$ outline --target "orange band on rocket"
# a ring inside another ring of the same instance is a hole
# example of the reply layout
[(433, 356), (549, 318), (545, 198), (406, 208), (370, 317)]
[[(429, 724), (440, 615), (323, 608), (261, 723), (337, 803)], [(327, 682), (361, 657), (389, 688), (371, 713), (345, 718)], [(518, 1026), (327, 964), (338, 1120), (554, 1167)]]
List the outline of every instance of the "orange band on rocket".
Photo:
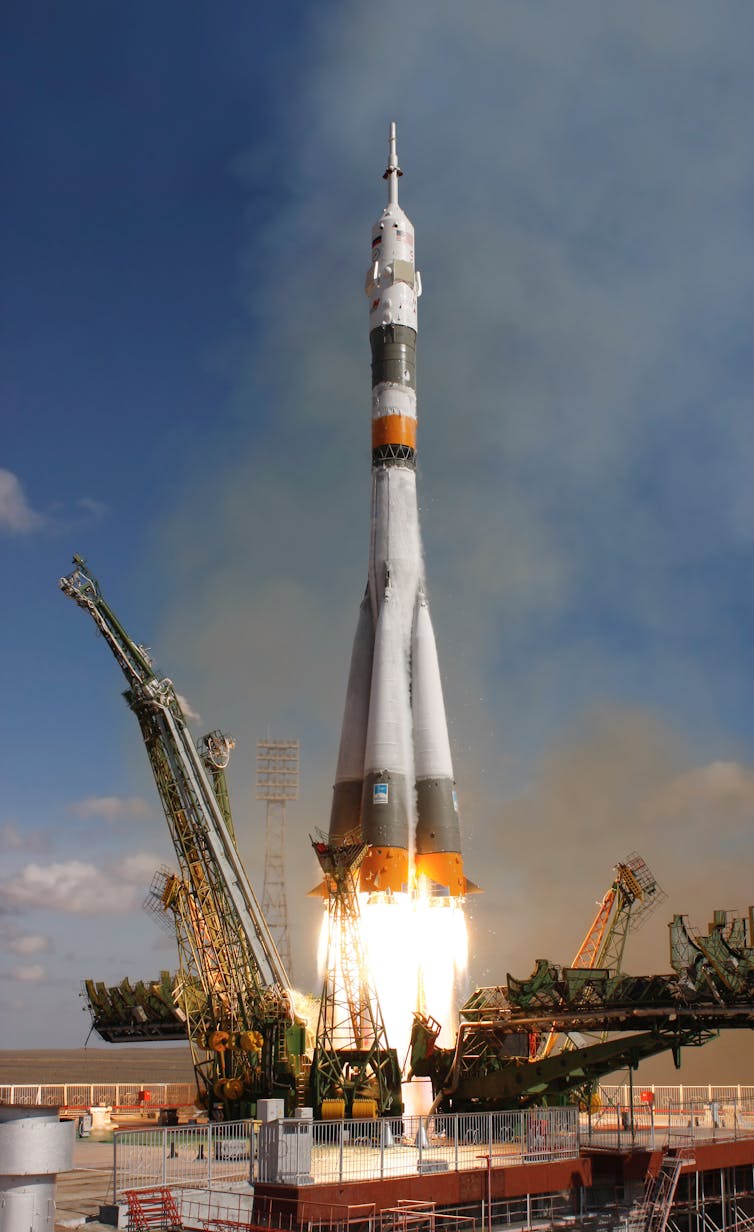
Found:
[(407, 416), (397, 415), (385, 415), (372, 419), (372, 449), (385, 445), (402, 445), (416, 449), (417, 424), (415, 419)]

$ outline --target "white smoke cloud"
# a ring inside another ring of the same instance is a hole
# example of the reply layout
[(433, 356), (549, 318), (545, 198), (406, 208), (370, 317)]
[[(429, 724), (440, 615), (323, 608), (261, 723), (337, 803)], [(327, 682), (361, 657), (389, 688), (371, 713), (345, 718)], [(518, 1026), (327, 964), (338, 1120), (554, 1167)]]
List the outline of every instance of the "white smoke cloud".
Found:
[(186, 719), (192, 722), (201, 723), (202, 719), (200, 713), (194, 709), (186, 697), (180, 693), (176, 692), (177, 699)]
[(709, 825), (716, 838), (719, 838), (719, 825), (723, 819), (735, 826), (754, 821), (754, 770), (735, 762), (716, 761), (707, 765), (694, 768), (672, 780), (652, 799), (651, 806), (656, 824), (667, 824), (679, 819), (689, 823), (697, 819), (703, 824)]
[[(526, 976), (538, 956), (570, 963), (611, 880), (614, 865), (635, 849), (646, 860), (669, 899), (638, 933), (629, 939), (626, 962), (629, 971), (669, 971), (667, 921), (677, 911), (704, 928), (714, 907), (745, 910), (754, 899), (748, 871), (754, 858), (754, 768), (735, 763), (695, 764), (677, 733), (650, 713), (602, 707), (572, 726), (536, 763), (530, 781), (521, 792), (500, 801), (490, 814), (489, 838), (481, 842), (487, 853), (482, 874), (475, 877), (487, 892), (469, 902), (474, 921), (472, 970), (498, 982), (508, 971)], [(505, 920), (516, 920), (516, 928), (500, 927)]]

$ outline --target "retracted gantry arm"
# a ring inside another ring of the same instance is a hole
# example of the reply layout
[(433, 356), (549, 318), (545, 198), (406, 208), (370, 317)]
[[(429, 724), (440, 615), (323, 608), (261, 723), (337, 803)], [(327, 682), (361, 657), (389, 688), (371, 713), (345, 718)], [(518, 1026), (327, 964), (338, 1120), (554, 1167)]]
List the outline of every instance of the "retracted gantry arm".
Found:
[(203, 999), (192, 996), (185, 1007), (191, 1048), (216, 1054), (211, 1062), (194, 1060), (199, 1079), (227, 1104), (232, 1091), (249, 1098), (272, 1093), (285, 1056), (285, 1031), (294, 1020), (289, 979), (252, 888), (203, 759), (196, 748), (171, 679), (159, 677), (147, 652), (130, 637), (105, 600), (98, 583), (81, 557), (75, 556), (73, 572), (60, 580), (60, 589), (90, 615), (107, 642), (129, 685), (125, 698), (138, 719), (181, 872), (181, 915), (192, 959), (190, 964), (202, 987)]

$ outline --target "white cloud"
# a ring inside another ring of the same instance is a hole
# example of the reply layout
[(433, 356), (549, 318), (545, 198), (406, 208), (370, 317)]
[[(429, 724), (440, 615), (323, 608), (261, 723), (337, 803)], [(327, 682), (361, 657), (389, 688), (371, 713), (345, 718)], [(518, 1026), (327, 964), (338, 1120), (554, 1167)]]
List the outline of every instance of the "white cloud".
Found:
[(37, 831), (23, 832), (14, 822), (10, 821), (0, 825), (0, 850), (21, 851), (42, 851), (48, 848), (49, 842), (46, 836)]
[(69, 806), (69, 812), (82, 819), (100, 818), (111, 821), (123, 818), (141, 820), (152, 816), (154, 811), (142, 797), (91, 796), (75, 802)]
[(31, 532), (40, 529), (44, 524), (44, 518), (30, 506), (18, 477), (11, 471), (0, 468), (0, 532), (4, 531), (11, 534), (19, 534)]
[(151, 881), (156, 869), (161, 863), (153, 853), (138, 852), (121, 858), (115, 865), (111, 866), (111, 870), (118, 878), (130, 883), (140, 886), (148, 885)]
[(95, 521), (99, 521), (104, 517), (107, 512), (107, 505), (103, 502), (94, 498), (88, 497), (80, 497), (76, 503), (78, 508), (84, 513), (88, 515)]
[(51, 947), (50, 939), (39, 934), (15, 935), (5, 942), (5, 948), (10, 952), (22, 956), (29, 956), (48, 951)]
[(11, 972), (11, 978), (21, 982), (41, 982), (46, 977), (46, 970), (42, 965), (34, 964), (35, 965), (22, 966), (15, 969)]
[(125, 913), (140, 905), (154, 870), (160, 862), (159, 857), (148, 853), (137, 853), (101, 866), (75, 859), (47, 864), (29, 863), (16, 874), (0, 880), (0, 909), (20, 911), (37, 910), (52, 910), (68, 914), (91, 915), (109, 915)]

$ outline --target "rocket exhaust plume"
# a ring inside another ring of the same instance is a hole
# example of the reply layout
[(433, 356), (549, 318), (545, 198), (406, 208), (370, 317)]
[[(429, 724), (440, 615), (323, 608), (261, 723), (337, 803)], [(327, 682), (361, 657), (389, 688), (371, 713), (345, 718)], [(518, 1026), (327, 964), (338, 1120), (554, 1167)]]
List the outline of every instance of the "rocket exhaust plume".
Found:
[(357, 827), (371, 848), (362, 868), (361, 889), (373, 893), (415, 893), (422, 882), (432, 897), (461, 898), (474, 887), (464, 878), (457, 799), (437, 652), (426, 590), (416, 494), (416, 451), (417, 429), (416, 382), (417, 303), (422, 284), (414, 260), (414, 228), (398, 202), (399, 167), (396, 146), (396, 125), (390, 125), (387, 204), (372, 230), (371, 261), (366, 278), (372, 363), (372, 455), (371, 516), (368, 579), (353, 646), (330, 821), (330, 842), (338, 842)]

